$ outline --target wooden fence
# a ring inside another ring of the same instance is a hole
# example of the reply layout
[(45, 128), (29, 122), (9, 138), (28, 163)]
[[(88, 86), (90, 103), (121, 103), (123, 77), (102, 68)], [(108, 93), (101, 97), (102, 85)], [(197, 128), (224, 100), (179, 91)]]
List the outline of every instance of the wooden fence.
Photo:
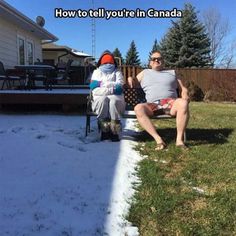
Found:
[(123, 65), (120, 67), (120, 71), (121, 70), (124, 77), (126, 79), (131, 76), (134, 77), (144, 69), (142, 67), (130, 66)]
[[(188, 81), (193, 81), (196, 85), (200, 87), (204, 93), (212, 89), (212, 86), (215, 81), (221, 81), (221, 83), (225, 83), (226, 84), (230, 81), (231, 84), (233, 79), (234, 83), (235, 82), (233, 87), (235, 88), (236, 84), (236, 69), (176, 69), (176, 73), (178, 77), (182, 79), (185, 83)], [(128, 78), (130, 76), (135, 76), (144, 69), (140, 67), (128, 66), (127, 66), (124, 65), (120, 68), (124, 76), (124, 78)]]
[(212, 89), (216, 83), (216, 82), (220, 82), (222, 85), (226, 87), (234, 81), (234, 87), (236, 84), (236, 69), (179, 69), (175, 71), (179, 77), (183, 79), (184, 82), (191, 81), (193, 81), (196, 85), (200, 87), (204, 93)]

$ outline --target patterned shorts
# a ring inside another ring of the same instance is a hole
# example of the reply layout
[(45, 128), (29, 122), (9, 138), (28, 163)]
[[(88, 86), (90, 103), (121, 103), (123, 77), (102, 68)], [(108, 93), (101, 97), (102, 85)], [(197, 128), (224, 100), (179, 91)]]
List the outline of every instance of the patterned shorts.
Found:
[(172, 107), (175, 100), (176, 99), (171, 98), (168, 98), (164, 99), (158, 100), (158, 102), (152, 103), (147, 103), (147, 104), (152, 111), (153, 113), (153, 115), (159, 115), (168, 114), (169, 116), (170, 112), (170, 111)]

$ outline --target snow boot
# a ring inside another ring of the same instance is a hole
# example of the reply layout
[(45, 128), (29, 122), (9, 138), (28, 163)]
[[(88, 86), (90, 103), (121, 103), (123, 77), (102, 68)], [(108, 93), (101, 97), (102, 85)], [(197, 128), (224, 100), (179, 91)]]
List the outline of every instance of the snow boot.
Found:
[(108, 119), (104, 119), (102, 120), (98, 120), (98, 127), (100, 132), (101, 130), (101, 141), (110, 139), (111, 135), (110, 124), (110, 120)]
[(110, 126), (111, 132), (111, 137), (110, 137), (112, 142), (116, 142), (120, 141), (120, 135), (122, 127), (120, 120), (111, 120)]

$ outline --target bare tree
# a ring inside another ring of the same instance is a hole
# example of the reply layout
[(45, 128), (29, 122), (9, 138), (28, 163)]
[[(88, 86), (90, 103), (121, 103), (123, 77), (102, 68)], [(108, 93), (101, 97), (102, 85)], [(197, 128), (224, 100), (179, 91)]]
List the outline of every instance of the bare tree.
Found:
[[(222, 18), (220, 13), (217, 9), (213, 8), (209, 9), (203, 13), (203, 21), (205, 25), (208, 36), (210, 38), (211, 46), (211, 55), (210, 53), (212, 66), (215, 67), (221, 65), (221, 67), (223, 62), (225, 62), (229, 67), (233, 60), (233, 55), (230, 50), (230, 47), (226, 47), (226, 40), (230, 33), (230, 26), (228, 20)], [(230, 53), (232, 55), (229, 57)]]
[(228, 69), (234, 67), (234, 68), (236, 67), (234, 59), (236, 54), (236, 40), (235, 40), (231, 42), (227, 49), (227, 53), (225, 53), (221, 59), (220, 64), (219, 62), (219, 67), (222, 68)]

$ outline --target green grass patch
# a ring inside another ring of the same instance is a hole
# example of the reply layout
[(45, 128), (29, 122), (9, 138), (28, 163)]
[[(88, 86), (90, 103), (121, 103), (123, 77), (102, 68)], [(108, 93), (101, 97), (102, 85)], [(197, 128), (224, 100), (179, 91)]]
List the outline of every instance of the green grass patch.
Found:
[(144, 133), (139, 137), (139, 143), (136, 148), (144, 158), (140, 163), (138, 169), (138, 175), (142, 184), (135, 186), (137, 191), (132, 202), (128, 220), (138, 227), (141, 236), (172, 235), (236, 235), (236, 125), (236, 104), (209, 103), (190, 103), (191, 116), (187, 130), (187, 142), (191, 150), (180, 150), (175, 146), (176, 128), (174, 120), (155, 120), (157, 129), (168, 145), (168, 149), (161, 151), (154, 151), (155, 143), (149, 136)]

